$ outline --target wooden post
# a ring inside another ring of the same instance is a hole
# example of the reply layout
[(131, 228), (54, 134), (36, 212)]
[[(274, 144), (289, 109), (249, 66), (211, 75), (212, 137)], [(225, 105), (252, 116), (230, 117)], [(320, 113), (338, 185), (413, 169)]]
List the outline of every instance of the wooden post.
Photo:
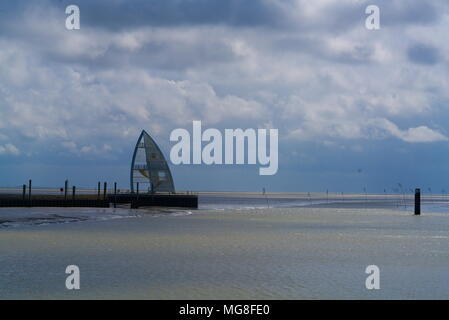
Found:
[(31, 192), (32, 188), (32, 181), (30, 178), (29, 183), (29, 201), (31, 201), (31, 196), (32, 190)]
[(421, 190), (418, 188), (416, 188), (415, 191), (415, 215), (420, 215), (421, 213)]
[(72, 191), (72, 200), (75, 201), (76, 187), (77, 186), (73, 186)]
[(64, 194), (64, 198), (65, 202), (67, 200), (68, 186), (68, 180), (65, 180)]
[(137, 196), (136, 198), (138, 201), (139, 197), (139, 182), (137, 182)]
[(97, 200), (100, 200), (101, 188), (101, 182), (98, 182), (98, 191)]
[(22, 200), (25, 201), (26, 197), (26, 186), (24, 183), (23, 186)]
[(107, 182), (104, 182), (103, 198), (105, 200), (106, 200), (107, 188)]

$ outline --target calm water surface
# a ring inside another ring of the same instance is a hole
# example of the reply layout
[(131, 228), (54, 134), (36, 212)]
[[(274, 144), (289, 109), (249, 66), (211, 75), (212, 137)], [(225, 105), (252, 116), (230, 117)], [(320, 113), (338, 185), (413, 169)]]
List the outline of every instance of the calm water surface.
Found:
[[(340, 202), (330, 199), (300, 199), (287, 195), (277, 198), (257, 196), (210, 195), (202, 197), (200, 210), (189, 211), (179, 210), (81, 209), (0, 209), (0, 218), (3, 226), (0, 230), (0, 298), (69, 298), (210, 299), (429, 299), (449, 299), (449, 215), (445, 202), (430, 202), (425, 204), (422, 217), (412, 216), (412, 207), (394, 199), (373, 199), (367, 202), (357, 197)], [(81, 270), (81, 291), (69, 291), (65, 289), (65, 267), (71, 264), (77, 264)], [(365, 267), (372, 264), (379, 266), (381, 273), (381, 290), (365, 290)]]

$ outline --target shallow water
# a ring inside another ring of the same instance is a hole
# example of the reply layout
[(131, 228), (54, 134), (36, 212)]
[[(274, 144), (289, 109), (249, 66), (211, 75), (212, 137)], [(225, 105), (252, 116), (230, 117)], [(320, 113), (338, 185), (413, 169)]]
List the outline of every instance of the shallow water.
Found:
[[(98, 220), (90, 219), (81, 222), (17, 226), (0, 230), (0, 298), (69, 298), (211, 299), (449, 299), (449, 213), (428, 211), (420, 217), (413, 216), (410, 209), (364, 208), (331, 205), (327, 202), (324, 207), (287, 207), (244, 209), (239, 205), (231, 209), (218, 208), (214, 210), (203, 207), (186, 215), (181, 212), (140, 214), (132, 218)], [(65, 267), (71, 264), (79, 265), (81, 272), (81, 291), (69, 291), (65, 289)], [(366, 290), (365, 285), (365, 267), (372, 264), (378, 265), (381, 273), (380, 290)]]

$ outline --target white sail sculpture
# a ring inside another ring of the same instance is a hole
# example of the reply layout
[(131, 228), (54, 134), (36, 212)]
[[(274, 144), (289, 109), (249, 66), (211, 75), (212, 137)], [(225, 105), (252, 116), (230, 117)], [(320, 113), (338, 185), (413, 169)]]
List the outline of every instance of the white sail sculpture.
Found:
[(169, 192), (174, 193), (175, 189), (173, 179), (167, 162), (163, 154), (157, 144), (145, 130), (143, 130), (137, 142), (134, 152), (131, 167), (130, 184), (132, 194), (137, 190), (137, 183), (139, 183), (139, 190), (142, 191), (148, 190), (150, 192)]

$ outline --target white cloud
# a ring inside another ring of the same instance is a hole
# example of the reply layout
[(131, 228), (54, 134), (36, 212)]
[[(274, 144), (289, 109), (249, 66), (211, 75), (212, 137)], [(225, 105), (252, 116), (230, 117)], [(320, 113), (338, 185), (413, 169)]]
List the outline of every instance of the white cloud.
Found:
[(20, 150), (15, 146), (13, 144), (7, 143), (9, 144), (1, 145), (0, 146), (0, 155), (16, 155), (16, 156), (20, 154)]
[(449, 139), (444, 135), (440, 133), (425, 126), (421, 126), (414, 128), (410, 128), (404, 132), (402, 132), (400, 136), (404, 141), (411, 142), (429, 142), (448, 141)]
[(401, 130), (393, 123), (385, 119), (376, 119), (370, 122), (376, 125), (380, 128), (383, 129), (393, 136), (398, 138), (406, 142), (413, 143), (423, 143), (445, 141), (449, 140), (446, 136), (439, 132), (431, 129), (426, 126), (421, 126), (413, 128), (409, 128), (405, 130)]

